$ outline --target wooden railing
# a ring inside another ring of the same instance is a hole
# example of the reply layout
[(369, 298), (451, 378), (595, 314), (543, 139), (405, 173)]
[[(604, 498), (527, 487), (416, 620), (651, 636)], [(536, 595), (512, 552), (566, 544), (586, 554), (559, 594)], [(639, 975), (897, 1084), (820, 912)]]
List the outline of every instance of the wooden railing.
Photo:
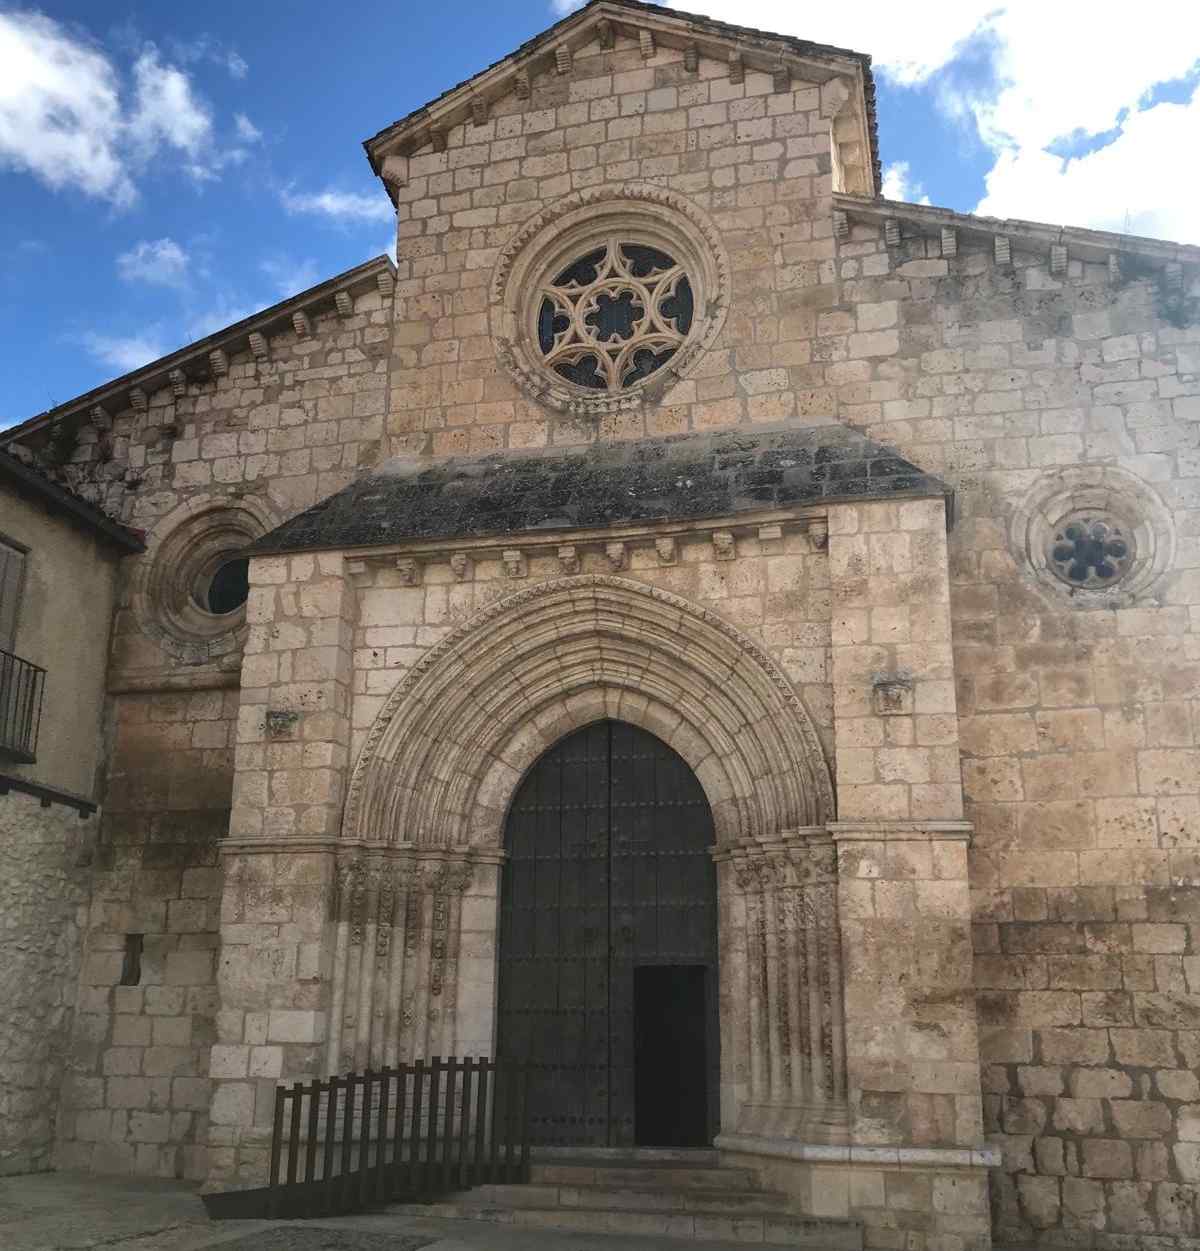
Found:
[(205, 1197), (212, 1218), (258, 1215), (276, 1218), (321, 1215), (426, 1198), (488, 1182), (525, 1182), (529, 1175), (528, 1096), (530, 1066), (485, 1058), (433, 1058), (427, 1061), (277, 1087), (267, 1188)]

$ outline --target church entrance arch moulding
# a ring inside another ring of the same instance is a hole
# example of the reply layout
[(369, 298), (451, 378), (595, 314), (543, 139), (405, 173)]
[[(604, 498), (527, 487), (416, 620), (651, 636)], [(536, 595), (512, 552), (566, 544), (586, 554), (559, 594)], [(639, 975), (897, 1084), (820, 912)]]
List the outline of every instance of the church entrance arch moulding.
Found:
[(506, 815), (521, 780), (537, 760), (567, 734), (600, 720), (624, 721), (648, 731), (672, 748), (696, 775), (712, 809), (718, 870), (721, 1030), (721, 1123), (728, 1128), (768, 1120), (775, 1133), (806, 1133), (839, 1118), (844, 1102), (841, 982), (833, 846), (824, 826), (835, 817), (832, 784), (815, 729), (795, 690), (765, 650), (723, 619), (661, 589), (613, 576), (589, 575), (549, 581), (498, 601), (428, 652), (390, 696), (368, 734), (349, 783), (338, 855), (337, 925), (328, 1059), (331, 1069), (436, 1054), (492, 1053), (499, 887)]

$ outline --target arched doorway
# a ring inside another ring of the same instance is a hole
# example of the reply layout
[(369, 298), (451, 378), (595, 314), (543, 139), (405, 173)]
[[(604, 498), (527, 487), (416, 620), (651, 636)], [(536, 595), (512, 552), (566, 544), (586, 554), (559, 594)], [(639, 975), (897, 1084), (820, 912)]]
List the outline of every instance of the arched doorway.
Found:
[(531, 1131), (534, 1144), (579, 1147), (700, 1146), (710, 1143), (718, 1128), (717, 930), (712, 811), (698, 781), (681, 757), (652, 734), (622, 721), (596, 722), (567, 736), (542, 756), (520, 784), (507, 817), (500, 922), (498, 1048), (501, 1055), (533, 1060), (540, 1068), (531, 1095)]

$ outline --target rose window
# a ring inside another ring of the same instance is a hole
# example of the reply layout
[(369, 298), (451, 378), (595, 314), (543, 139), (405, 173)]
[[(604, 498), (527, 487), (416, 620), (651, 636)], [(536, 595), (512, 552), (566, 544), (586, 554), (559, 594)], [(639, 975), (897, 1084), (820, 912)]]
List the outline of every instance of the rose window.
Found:
[(1066, 519), (1056, 527), (1048, 551), (1050, 565), (1059, 578), (1073, 586), (1088, 588), (1101, 588), (1114, 584), (1129, 569), (1134, 553), (1134, 544), (1125, 526), (1114, 518), (1088, 514), (1076, 514)]
[(692, 328), (694, 307), (692, 287), (683, 267), (662, 249), (642, 244), (612, 239), (575, 260), (541, 289), (537, 320), (537, 341), (546, 365), (566, 381), (590, 391), (618, 393), (649, 377), (667, 363), (685, 342)]

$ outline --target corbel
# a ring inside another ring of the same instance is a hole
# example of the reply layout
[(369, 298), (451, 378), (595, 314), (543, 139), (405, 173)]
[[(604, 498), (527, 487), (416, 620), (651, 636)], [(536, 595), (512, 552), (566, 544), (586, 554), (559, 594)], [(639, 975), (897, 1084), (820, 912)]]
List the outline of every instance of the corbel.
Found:
[(514, 80), (514, 90), (518, 99), (527, 100), (530, 98), (531, 90), (530, 78), (527, 70), (521, 69), (516, 72)]
[(477, 127), (482, 127), (487, 123), (489, 116), (489, 105), (487, 100), (484, 96), (478, 94), (471, 96), (471, 113), (473, 125)]
[(685, 71), (691, 74), (697, 73), (699, 66), (699, 47), (695, 42), (685, 46), (683, 63)]
[(884, 226), (884, 231), (885, 245), (889, 248), (899, 247), (901, 240), (901, 229), (899, 221), (893, 218), (885, 219)]
[(572, 69), (572, 53), (570, 48), (565, 44), (560, 44), (555, 50), (555, 64), (556, 72), (560, 75), (566, 75), (570, 73)]
[(744, 82), (745, 72), (745, 66), (744, 61), (740, 53), (732, 52), (729, 57), (728, 65), (729, 69), (729, 81), (733, 84), (740, 84)]
[(353, 299), (348, 291), (340, 291), (335, 293), (334, 300), (336, 309), (339, 316), (344, 317), (348, 317), (352, 315), (354, 310), (354, 304)]
[(229, 369), (229, 362), (227, 353), (219, 348), (212, 351), (208, 354), (209, 367), (214, 378), (222, 378), (228, 375)]
[(602, 20), (597, 24), (596, 33), (600, 48), (607, 51), (613, 49), (615, 42), (615, 31), (611, 23), (607, 20)]
[(1068, 251), (1066, 246), (1061, 244), (1055, 244), (1050, 246), (1049, 263), (1049, 271), (1051, 275), (1059, 276), (1066, 273), (1068, 261)]
[(406, 186), (408, 182), (408, 158), (399, 154), (392, 154), (384, 158), (381, 167), (381, 177), (385, 184), (392, 187), (399, 187)]
[(450, 567), (456, 579), (461, 582), (466, 580), (471, 576), (472, 564), (470, 557), (464, 552), (455, 552), (450, 555)]
[(627, 547), (623, 541), (613, 541), (605, 544), (605, 555), (613, 571), (619, 571), (625, 569), (627, 564)]
[(140, 387), (132, 387), (129, 392), (129, 403), (131, 408), (136, 412), (145, 412), (148, 407), (148, 398), (146, 392)]
[(999, 235), (994, 237), (993, 243), (995, 264), (999, 266), (1007, 266), (1011, 264), (1011, 242), (1008, 236)]
[(791, 90), (791, 73), (789, 68), (783, 64), (774, 69), (772, 73), (772, 82), (773, 90), (777, 93), (783, 93)]
[(763, 524), (758, 529), (758, 538), (762, 552), (768, 555), (779, 553), (782, 547), (783, 530), (779, 523)]
[(656, 539), (655, 544), (656, 554), (661, 565), (674, 565), (677, 560), (677, 548), (676, 539), (670, 535)]
[(311, 323), (307, 313), (302, 310), (298, 310), (292, 314), (291, 322), (296, 334), (300, 338), (310, 337), (312, 333)]
[(420, 563), (415, 558), (399, 557), (394, 561), (401, 585), (409, 587), (414, 587), (420, 585), (422, 572)]
[(814, 518), (808, 524), (807, 531), (810, 542), (815, 551), (827, 551), (828, 543), (828, 522), (826, 518)]
[(447, 145), (447, 131), (443, 128), (431, 128), (429, 135), (429, 140), (433, 153), (441, 153), (446, 151)]
[(527, 577), (527, 566), (524, 553), (517, 549), (509, 549), (502, 552), (502, 563), (506, 577), (516, 579)]
[(346, 576), (357, 584), (361, 584), (369, 579), (369, 567), (366, 559), (356, 558), (345, 560), (344, 567)]
[(578, 549), (573, 545), (563, 545), (558, 548), (557, 556), (561, 572), (567, 575), (573, 575), (578, 573), (580, 568), (580, 560)]
[(181, 398), (186, 394), (187, 382), (186, 376), (181, 369), (176, 368), (169, 371), (168, 378), (169, 383), (172, 393), (175, 398)]
[(89, 416), (91, 424), (97, 431), (104, 432), (110, 430), (112, 425), (112, 420), (106, 409), (100, 403), (92, 406), (89, 412)]
[(875, 674), (872, 679), (872, 696), (873, 710), (877, 716), (892, 716), (911, 715), (914, 707), (914, 692), (912, 679), (905, 676)]
[(1181, 262), (1168, 262), (1164, 268), (1164, 279), (1167, 290), (1180, 291), (1183, 285), (1183, 268)]
[(850, 228), (848, 216), (845, 212), (835, 210), (833, 213), (833, 225), (836, 238), (840, 241), (844, 241), (849, 238)]
[(1110, 283), (1117, 284), (1121, 281), (1122, 274), (1120, 257), (1118, 253), (1113, 252), (1108, 254), (1107, 261), (1107, 272)]
[(944, 226), (941, 230), (941, 246), (942, 256), (948, 259), (956, 257), (958, 242), (956, 228), (949, 226)]
[(719, 560), (733, 560), (736, 555), (736, 548), (733, 534), (729, 531), (714, 531), (711, 536), (714, 552), (714, 559)]
[(377, 275), (376, 283), (378, 291), (383, 298), (388, 299), (392, 298), (394, 291), (394, 280), (391, 272), (385, 270)]
[(649, 29), (642, 28), (639, 32), (639, 47), (642, 58), (647, 60), (653, 57), (655, 53), (655, 39), (653, 34)]
[(249, 333), (249, 346), (252, 354), (256, 360), (265, 361), (269, 356), (269, 347), (267, 339), (261, 333), (255, 332)]

